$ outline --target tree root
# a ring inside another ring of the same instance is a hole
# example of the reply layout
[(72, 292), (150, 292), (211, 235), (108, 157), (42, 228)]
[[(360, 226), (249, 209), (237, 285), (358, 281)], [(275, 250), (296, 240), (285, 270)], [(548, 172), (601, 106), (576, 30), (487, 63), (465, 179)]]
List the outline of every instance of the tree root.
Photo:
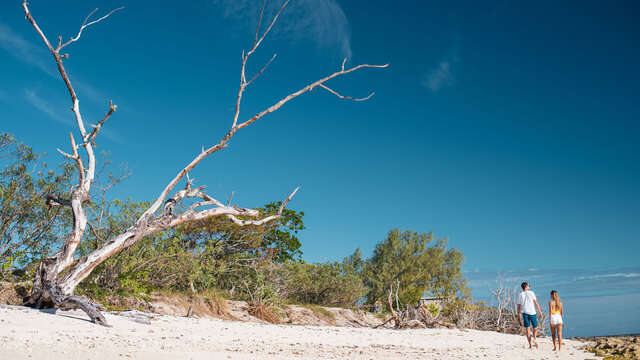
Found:
[(98, 310), (98, 306), (94, 305), (87, 297), (76, 295), (68, 295), (62, 294), (58, 287), (54, 287), (42, 291), (38, 293), (33, 293), (23, 301), (23, 305), (38, 309), (53, 308), (57, 308), (61, 310), (71, 310), (78, 309), (84, 311), (89, 317), (91, 322), (106, 327), (111, 327), (107, 322), (103, 314)]

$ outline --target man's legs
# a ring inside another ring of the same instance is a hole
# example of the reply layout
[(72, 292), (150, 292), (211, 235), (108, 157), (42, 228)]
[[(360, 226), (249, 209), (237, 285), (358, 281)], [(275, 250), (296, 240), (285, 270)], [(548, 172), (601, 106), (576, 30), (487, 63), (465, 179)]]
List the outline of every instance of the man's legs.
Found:
[(523, 326), (525, 327), (526, 331), (526, 337), (529, 344), (529, 348), (531, 348), (531, 333), (530, 328), (531, 324), (530, 323), (530, 319), (528, 314), (523, 313), (522, 315), (523, 319)]
[(536, 348), (538, 348), (537, 337), (538, 330), (537, 315), (530, 315), (530, 321), (533, 328), (533, 343)]

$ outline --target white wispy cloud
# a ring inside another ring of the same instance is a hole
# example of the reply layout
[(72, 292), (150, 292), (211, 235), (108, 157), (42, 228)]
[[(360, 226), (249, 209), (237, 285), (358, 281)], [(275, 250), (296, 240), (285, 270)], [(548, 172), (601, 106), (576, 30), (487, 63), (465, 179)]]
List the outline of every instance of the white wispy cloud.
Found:
[(443, 88), (454, 85), (456, 80), (455, 73), (455, 67), (459, 60), (458, 56), (453, 56), (439, 62), (435, 67), (431, 69), (423, 79), (422, 84), (434, 93), (437, 92)]
[(55, 65), (51, 63), (51, 59), (46, 50), (39, 47), (30, 41), (27, 40), (20, 34), (14, 31), (8, 26), (0, 23), (0, 48), (2, 49), (14, 57), (20, 60), (36, 67), (45, 73), (51, 76), (56, 76)]
[[(282, 14), (277, 25), (272, 29), (273, 35), (283, 36), (295, 40), (310, 40), (320, 47), (330, 49), (338, 49), (341, 57), (352, 58), (350, 24), (342, 8), (336, 0), (297, 0), (290, 3)], [(213, 0), (214, 3), (223, 9), (223, 15), (241, 21), (249, 29), (253, 29), (257, 21), (260, 8), (263, 2), (262, 0)], [(270, 20), (282, 3), (273, 1), (268, 3), (265, 13), (265, 18)]]
[[(67, 110), (68, 114), (66, 116), (58, 109), (65, 108), (62, 106), (56, 106), (52, 104), (39, 95), (35, 90), (29, 89), (24, 89), (24, 97), (31, 106), (48, 116), (49, 118), (72, 128), (76, 127), (75, 120), (71, 111)], [(122, 143), (123, 141), (121, 137), (118, 133), (107, 128), (102, 128), (100, 132), (100, 136), (117, 143)]]
[(65, 117), (56, 109), (57, 108), (41, 97), (33, 90), (25, 89), (24, 94), (26, 100), (30, 104), (36, 109), (45, 114), (50, 118), (60, 123), (71, 126), (74, 123), (70, 117), (71, 113)]
[[(50, 54), (43, 44), (39, 43), (35, 43), (26, 39), (7, 25), (0, 23), (0, 48), (17, 59), (35, 67), (52, 78), (59, 79), (60, 77), (55, 64)], [(80, 96), (86, 96), (86, 98), (99, 103), (103, 103), (105, 99), (101, 92), (94, 87), (73, 77), (72, 81)]]

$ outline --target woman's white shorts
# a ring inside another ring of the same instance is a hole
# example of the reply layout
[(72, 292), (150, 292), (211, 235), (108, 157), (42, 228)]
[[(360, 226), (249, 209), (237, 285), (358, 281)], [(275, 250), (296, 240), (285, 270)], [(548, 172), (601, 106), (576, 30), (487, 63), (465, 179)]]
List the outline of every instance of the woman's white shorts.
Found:
[(550, 320), (551, 325), (556, 325), (563, 324), (563, 320), (561, 315), (559, 314), (552, 314)]

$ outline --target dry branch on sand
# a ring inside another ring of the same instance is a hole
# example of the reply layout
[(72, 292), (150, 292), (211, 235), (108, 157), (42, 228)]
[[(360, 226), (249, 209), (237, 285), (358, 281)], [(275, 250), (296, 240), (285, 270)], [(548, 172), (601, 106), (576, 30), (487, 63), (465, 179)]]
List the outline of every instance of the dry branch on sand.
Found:
[[(74, 162), (78, 172), (78, 183), (72, 188), (70, 199), (63, 199), (52, 194), (48, 203), (52, 206), (65, 206), (71, 209), (73, 216), (73, 224), (58, 253), (43, 259), (36, 273), (31, 295), (25, 299), (25, 304), (39, 308), (54, 306), (63, 309), (80, 309), (87, 313), (93, 322), (107, 326), (106, 320), (94, 304), (82, 296), (72, 295), (76, 286), (91, 273), (94, 268), (111, 256), (136, 243), (141, 238), (178, 225), (215, 216), (226, 216), (239, 226), (260, 225), (280, 218), (283, 209), (296, 193), (298, 187), (286, 197), (276, 215), (260, 218), (257, 210), (226, 205), (205, 193), (204, 187), (193, 188), (188, 173), (208, 156), (228, 146), (228, 142), (237, 131), (252, 124), (264, 116), (277, 110), (292, 99), (318, 88), (323, 88), (339, 98), (357, 101), (369, 99), (373, 94), (363, 98), (354, 98), (342, 95), (325, 84), (330, 80), (366, 68), (385, 68), (389, 64), (381, 65), (362, 64), (345, 68), (346, 60), (342, 63), (340, 70), (307, 85), (281, 99), (243, 122), (239, 122), (241, 104), (245, 89), (262, 74), (271, 63), (275, 56), (257, 73), (247, 81), (246, 65), (250, 57), (259, 47), (290, 0), (286, 0), (263, 31), (261, 26), (265, 5), (261, 9), (255, 37), (251, 49), (243, 53), (239, 88), (231, 127), (217, 143), (205, 148), (171, 179), (159, 195), (140, 217), (123, 232), (110, 238), (101, 246), (86, 256), (76, 260), (74, 255), (87, 227), (87, 216), (82, 205), (92, 200), (90, 191), (96, 175), (95, 140), (104, 125), (117, 109), (111, 102), (104, 118), (87, 131), (80, 108), (78, 97), (63, 63), (70, 55), (60, 52), (79, 39), (86, 28), (105, 20), (123, 8), (118, 8), (95, 20), (89, 21), (96, 10), (92, 11), (83, 22), (76, 36), (63, 43), (60, 35), (54, 48), (32, 15), (26, 0), (21, 5), (27, 18), (55, 60), (57, 68), (71, 98), (72, 109), (80, 136), (79, 141), (70, 133), (71, 152), (57, 151)], [(176, 204), (188, 198), (200, 200), (181, 212), (175, 212)], [(177, 185), (186, 178), (185, 189), (173, 192)]]
[(395, 329), (445, 327), (452, 328), (456, 326), (447, 322), (439, 320), (441, 313), (439, 310), (434, 312), (427, 306), (419, 306), (405, 305), (403, 310), (398, 295), (400, 288), (400, 281), (396, 279), (389, 285), (387, 303), (391, 313), (391, 317), (383, 323), (374, 327), (376, 328), (384, 326), (393, 320)]

